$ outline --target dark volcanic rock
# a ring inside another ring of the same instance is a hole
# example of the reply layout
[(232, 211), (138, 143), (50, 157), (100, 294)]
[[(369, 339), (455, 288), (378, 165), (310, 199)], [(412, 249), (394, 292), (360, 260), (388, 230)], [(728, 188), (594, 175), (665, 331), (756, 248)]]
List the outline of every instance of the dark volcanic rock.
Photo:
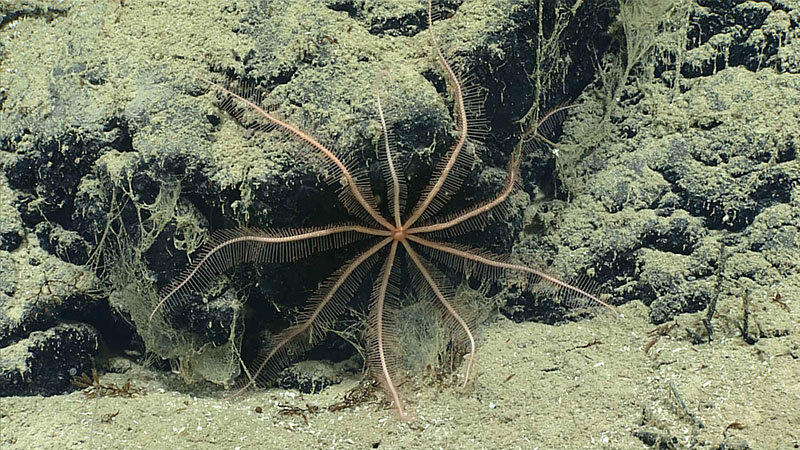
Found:
[(99, 338), (94, 328), (85, 324), (61, 324), (47, 330), (33, 332), (26, 338), (0, 349), (0, 396), (21, 395), (53, 395), (76, 389), (70, 382), (73, 377), (86, 373), (91, 373), (99, 348)]

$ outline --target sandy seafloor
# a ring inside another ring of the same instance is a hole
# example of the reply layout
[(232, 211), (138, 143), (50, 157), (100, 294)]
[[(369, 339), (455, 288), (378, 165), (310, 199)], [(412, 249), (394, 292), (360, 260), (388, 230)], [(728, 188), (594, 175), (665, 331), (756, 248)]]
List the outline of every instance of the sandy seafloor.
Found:
[[(533, 323), (515, 324), (501, 317), (482, 327), (475, 382), (463, 389), (418, 376), (407, 384), (408, 407), (416, 419), (404, 424), (387, 405), (373, 401), (349, 410), (285, 416), (276, 404), (323, 407), (336, 403), (360, 381), (353, 377), (316, 395), (302, 395), (290, 390), (272, 389), (230, 401), (214, 390), (165, 390), (165, 385), (180, 385), (160, 374), (133, 367), (127, 374), (102, 376), (101, 381), (122, 384), (128, 378), (148, 393), (134, 398), (87, 399), (81, 392), (47, 398), (23, 397), (0, 399), (3, 449), (129, 449), (146, 448), (249, 449), (307, 448), (312, 449), (525, 449), (586, 448), (631, 449), (648, 448), (633, 433), (647, 430), (676, 438), (675, 448), (717, 448), (724, 443), (731, 448), (787, 449), (800, 447), (800, 347), (797, 312), (789, 313), (765, 300), (755, 302), (754, 318), (762, 322), (791, 322), (791, 335), (761, 339), (754, 345), (745, 344), (739, 336), (722, 337), (724, 330), (734, 330), (741, 317), (740, 304), (721, 304), (715, 321), (720, 339), (707, 345), (691, 345), (686, 329), (700, 329), (702, 313), (679, 316), (675, 327), (646, 350), (652, 339), (646, 309), (639, 301), (620, 307), (621, 319), (607, 313), (590, 320), (558, 327)], [(119, 411), (112, 421), (103, 423), (101, 417)], [(685, 411), (672, 392), (677, 392), (685, 405)]]
[[(374, 400), (336, 412), (325, 411), (362, 381), (354, 376), (315, 395), (301, 395), (295, 391), (275, 389), (256, 392), (241, 399), (227, 400), (224, 392), (212, 385), (184, 385), (178, 376), (131, 365), (125, 373), (101, 375), (101, 382), (120, 385), (129, 379), (146, 394), (130, 398), (87, 399), (81, 391), (52, 397), (0, 397), (0, 446), (1, 450), (183, 448), (210, 449), (367, 449), (529, 449), (584, 448), (632, 449), (653, 448), (634, 435), (644, 433), (665, 438), (660, 448), (730, 448), (783, 449), (800, 448), (800, 309), (795, 292), (782, 291), (788, 311), (772, 300), (776, 292), (752, 292), (750, 325), (763, 336), (753, 345), (745, 343), (741, 335), (743, 312), (741, 298), (722, 296), (714, 319), (715, 341), (695, 346), (689, 332), (702, 333), (704, 312), (679, 316), (665, 336), (659, 336), (645, 306), (635, 301), (620, 307), (621, 318), (603, 312), (596, 318), (562, 326), (528, 323), (516, 324), (498, 316), (481, 327), (474, 380), (465, 388), (415, 373), (405, 385), (407, 406), (415, 418), (411, 423), (402, 423), (389, 405)], [(96, 42), (117, 52), (130, 52), (132, 64), (147, 54), (159, 61), (160, 46), (225, 53), (237, 45), (216, 16), (218, 7), (176, 2), (143, 2), (128, 0), (124, 10), (108, 0), (106, 25), (128, 38)], [(167, 4), (175, 40), (165, 39), (146, 25), (160, 15), (163, 21)], [(319, 412), (296, 415), (282, 414), (281, 405), (321, 407)], [(41, 50), (42, 55), (58, 54), (59, 40), (53, 36)], [(204, 33), (182, 30), (190, 16)], [(23, 22), (13, 33), (29, 32)], [(77, 11), (68, 20), (79, 21)], [(102, 417), (117, 414), (105, 422)]]

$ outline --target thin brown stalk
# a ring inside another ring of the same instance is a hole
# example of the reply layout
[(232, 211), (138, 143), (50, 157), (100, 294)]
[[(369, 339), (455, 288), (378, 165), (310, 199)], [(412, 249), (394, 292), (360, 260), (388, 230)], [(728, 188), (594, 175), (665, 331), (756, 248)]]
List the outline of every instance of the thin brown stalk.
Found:
[(440, 290), (439, 286), (428, 271), (417, 253), (411, 247), (405, 240), (403, 244), (409, 256), (423, 277), (438, 300), (448, 313), (458, 324), (466, 335), (469, 341), (469, 357), (465, 371), (463, 386), (467, 384), (474, 364), (476, 352), (476, 341), (471, 329), (466, 320), (460, 315), (456, 309)]
[(404, 224), (403, 228), (408, 229), (412, 227), (426, 211), (440, 191), (460, 155), (468, 136), (468, 124), (461, 83), (444, 56), (439, 46), (434, 32), (432, 18), (432, 0), (428, 0), (428, 25), (430, 38), (440, 64), (446, 73), (452, 89), (456, 111), (455, 115), (459, 134), (456, 144), (450, 149), (447, 163), (436, 176), (436, 181), (427, 193), (424, 198)]
[(544, 282), (551, 284), (560, 290), (564, 290), (591, 301), (612, 311), (615, 315), (619, 316), (619, 314), (613, 306), (608, 303), (603, 301), (593, 294), (569, 283), (567, 283), (541, 270), (522, 265), (501, 261), (466, 250), (459, 249), (452, 246), (437, 242), (430, 241), (415, 235), (409, 235), (408, 239), (426, 247), (446, 253), (455, 257), (463, 259), (472, 262), (502, 269), (527, 273), (534, 276)]
[(317, 150), (338, 168), (345, 180), (348, 188), (355, 199), (368, 214), (378, 223), (387, 228), (391, 228), (391, 224), (388, 222), (369, 204), (360, 190), (356, 181), (345, 164), (327, 147), (322, 144), (312, 136), (290, 123), (282, 120), (273, 114), (269, 113), (254, 101), (243, 96), (219, 84), (200, 78), (204, 81), (209, 84), (215, 89), (224, 93), (224, 94), (241, 102), (254, 112), (270, 122), (287, 133), (306, 143)]

